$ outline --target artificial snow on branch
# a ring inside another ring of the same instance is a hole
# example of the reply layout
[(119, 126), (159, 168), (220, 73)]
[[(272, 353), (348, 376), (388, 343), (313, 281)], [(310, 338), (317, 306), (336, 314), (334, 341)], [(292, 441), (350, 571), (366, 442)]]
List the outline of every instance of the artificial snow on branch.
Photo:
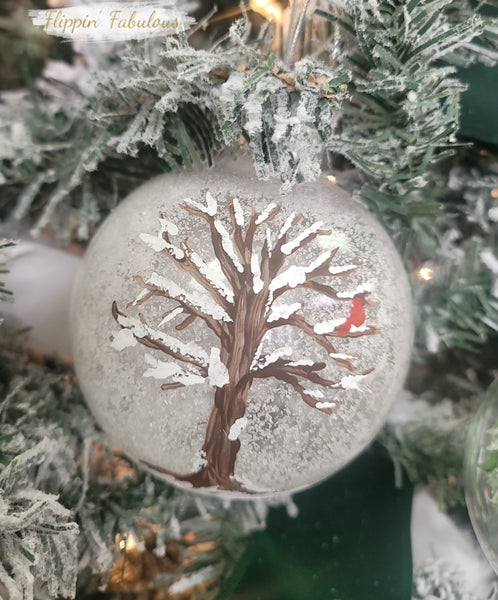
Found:
[[(440, 204), (425, 193), (433, 182), (434, 164), (449, 154), (458, 128), (459, 100), (463, 87), (446, 61), (481, 59), (493, 62), (493, 19), (475, 16), (466, 2), (456, 3), (449, 0), (423, 0), (402, 5), (389, 0), (353, 1), (340, 6), (324, 0), (307, 20), (328, 20), (334, 24), (334, 34), (326, 39), (314, 55), (303, 56), (292, 65), (283, 62), (280, 57), (267, 51), (267, 39), (252, 38), (247, 16), (232, 25), (226, 37), (205, 49), (192, 48), (185, 34), (169, 38), (162, 48), (156, 40), (125, 44), (112, 60), (105, 56), (98, 74), (79, 88), (74, 82), (64, 88), (53, 83), (12, 106), (1, 126), (4, 142), (0, 155), (0, 170), (8, 201), (4, 214), (20, 219), (28, 214), (35, 201), (44, 207), (34, 229), (39, 231), (50, 222), (67, 238), (71, 213), (77, 212), (77, 235), (84, 240), (104, 215), (137, 183), (162, 170), (197, 169), (212, 162), (213, 153), (244, 138), (253, 153), (256, 172), (260, 178), (279, 177), (284, 194), (298, 181), (314, 179), (320, 172), (322, 156), (327, 149), (347, 157), (365, 174), (362, 196), (385, 214), (410, 217), (437, 213)], [(479, 41), (479, 35), (486, 36), (486, 44)]]

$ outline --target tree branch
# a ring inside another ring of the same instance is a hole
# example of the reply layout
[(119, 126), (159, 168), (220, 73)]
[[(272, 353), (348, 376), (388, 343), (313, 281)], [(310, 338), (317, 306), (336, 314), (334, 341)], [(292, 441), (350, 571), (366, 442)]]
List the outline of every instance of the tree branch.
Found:
[[(274, 321), (265, 323), (267, 330), (285, 326), (293, 326), (298, 328), (306, 334), (311, 337), (321, 346), (326, 350), (329, 355), (338, 354), (338, 353), (335, 347), (328, 338), (328, 335), (316, 333), (313, 326), (307, 322), (303, 316), (297, 313), (295, 313), (286, 318), (278, 319)], [(356, 369), (349, 360), (331, 356), (335, 362), (341, 366), (346, 368), (350, 371), (354, 371)]]
[[(175, 349), (160, 339), (154, 339), (151, 334), (145, 335), (137, 335), (133, 330), (135, 324), (126, 325), (119, 321), (123, 319), (130, 320), (127, 316), (118, 309), (116, 300), (112, 305), (112, 314), (121, 329), (127, 329), (131, 331), (139, 343), (147, 347), (158, 350), (182, 362), (191, 364), (198, 368), (201, 375), (207, 378), (208, 372), (207, 367), (198, 359), (180, 350), (180, 342)], [(144, 315), (139, 314), (140, 322), (144, 327), (144, 329), (150, 329), (146, 322)]]
[(213, 249), (224, 274), (232, 286), (233, 292), (237, 293), (242, 284), (240, 274), (234, 263), (232, 258), (224, 249), (222, 236), (216, 227), (215, 222), (215, 218), (202, 210), (183, 202), (181, 206), (188, 212), (193, 215), (203, 219), (209, 224)]
[(238, 199), (227, 196), (227, 204), (233, 229), (233, 239), (237, 253), (243, 265), (249, 266), (251, 253), (244, 243), (243, 228), (243, 212)]
[[(226, 340), (229, 335), (228, 328), (225, 327), (223, 321), (218, 320), (207, 314), (190, 302), (186, 296), (176, 296), (149, 282), (144, 281), (141, 276), (136, 276), (137, 281), (139, 281), (143, 288), (149, 290), (149, 294), (143, 298), (144, 301), (152, 296), (162, 297), (176, 302), (182, 307), (187, 314), (198, 317), (204, 321), (212, 331), (216, 334), (219, 339)], [(137, 301), (138, 305), (142, 301)]]
[[(328, 406), (331, 402), (336, 405), (342, 404), (342, 401), (334, 400), (328, 401), (322, 396), (320, 392), (314, 392), (306, 389), (298, 379), (303, 378), (326, 388), (342, 389), (341, 385), (334, 381), (323, 378), (316, 371), (325, 368), (325, 363), (314, 363), (311, 365), (299, 365), (293, 366), (291, 361), (280, 359), (273, 363), (259, 370), (254, 371), (253, 376), (256, 378), (265, 378), (274, 377), (292, 386), (294, 390), (298, 392), (305, 403), (311, 407), (327, 414), (332, 414), (332, 407)], [(321, 403), (325, 406), (316, 406)], [(320, 397), (316, 397), (319, 393)]]
[(180, 267), (191, 274), (197, 282), (203, 286), (209, 293), (214, 300), (233, 318), (233, 304), (229, 301), (227, 297), (223, 295), (213, 282), (201, 271), (202, 267), (201, 262), (204, 264), (200, 257), (196, 257), (191, 249), (188, 245), (186, 240), (180, 243), (180, 247), (184, 253), (184, 259), (180, 261), (177, 261)]

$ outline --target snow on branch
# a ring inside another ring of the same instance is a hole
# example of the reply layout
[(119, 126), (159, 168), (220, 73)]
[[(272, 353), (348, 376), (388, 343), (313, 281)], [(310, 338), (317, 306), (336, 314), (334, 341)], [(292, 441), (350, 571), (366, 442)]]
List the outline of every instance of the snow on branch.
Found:
[(184, 290), (174, 282), (162, 276), (155, 272), (146, 280), (142, 281), (145, 288), (153, 295), (161, 295), (172, 300), (176, 300), (181, 304), (192, 310), (201, 317), (210, 317), (216, 321), (231, 321), (232, 319), (220, 305), (215, 302), (207, 295), (196, 290), (188, 291)]
[(203, 373), (208, 364), (208, 357), (202, 348), (193, 342), (185, 343), (173, 337), (151, 327), (144, 320), (125, 315), (118, 310), (116, 303), (113, 303), (113, 315), (115, 319), (122, 328), (130, 330), (134, 337), (141, 343), (149, 347), (157, 349), (181, 361), (193, 364), (201, 369)]
[(286, 255), (290, 255), (297, 251), (298, 249), (302, 247), (317, 235), (322, 234), (320, 235), (330, 234), (330, 231), (321, 229), (323, 222), (319, 221), (307, 228), (303, 231), (294, 239), (286, 243), (281, 246), (281, 251)]
[(333, 251), (327, 251), (323, 253), (308, 266), (302, 266), (292, 265), (274, 278), (270, 284), (269, 288), (271, 292), (276, 292), (283, 289), (290, 289), (295, 288), (309, 280), (318, 274), (322, 266), (326, 265), (328, 266), (333, 256)]
[(149, 367), (143, 374), (146, 377), (152, 377), (156, 379), (166, 379), (170, 378), (174, 381), (169, 384), (167, 383), (162, 385), (162, 389), (171, 389), (177, 387), (181, 387), (201, 384), (205, 384), (206, 376), (198, 373), (192, 369), (182, 368), (178, 363), (162, 361), (150, 354), (146, 354), (145, 360)]
[(220, 264), (222, 271), (234, 290), (239, 288), (241, 281), (240, 275), (244, 273), (244, 267), (241, 263), (234, 248), (231, 236), (221, 221), (214, 218), (217, 213), (217, 205), (216, 201), (208, 191), (206, 194), (207, 202), (206, 206), (188, 199), (182, 205), (185, 210), (195, 216), (201, 217), (209, 224), (214, 253)]
[(213, 217), (217, 214), (218, 206), (216, 199), (212, 195), (208, 190), (205, 196), (206, 204), (204, 205), (200, 203), (189, 198), (184, 199), (185, 204), (208, 216)]

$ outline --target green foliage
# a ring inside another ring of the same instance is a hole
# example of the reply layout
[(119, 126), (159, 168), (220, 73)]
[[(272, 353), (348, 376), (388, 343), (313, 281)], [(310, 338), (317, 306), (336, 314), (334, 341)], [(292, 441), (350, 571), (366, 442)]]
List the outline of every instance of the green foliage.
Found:
[(40, 73), (46, 60), (54, 57), (57, 53), (57, 39), (47, 35), (38, 28), (33, 27), (27, 11), (34, 7), (30, 0), (4, 0), (0, 6), (0, 89), (7, 89), (26, 85), (29, 81)]
[(405, 471), (412, 484), (431, 485), (437, 493), (440, 504), (444, 506), (464, 503), (462, 468), (465, 439), (469, 417), (468, 413), (459, 414), (454, 404), (449, 400), (441, 400), (433, 405), (423, 399), (405, 398), (402, 402), (398, 402), (390, 416), (379, 438), (388, 451), (394, 462), (397, 473), (398, 485), (402, 481), (401, 472)]
[(443, 63), (464, 50), (467, 56), (471, 47), (477, 57), (480, 51), (469, 43), (484, 30), (484, 22), (479, 16), (458, 14), (460, 5), (450, 0), (423, 0), (404, 3), (387, 0), (372, 2), (355, 0), (332, 12), (319, 14), (340, 25), (343, 32), (338, 60), (349, 66), (353, 72), (349, 102), (343, 106), (342, 132), (331, 136), (325, 145), (330, 149), (345, 155), (363, 172), (365, 179), (362, 197), (388, 219), (397, 215), (406, 220), (411, 217), (441, 213), (442, 204), (433, 198), (432, 188), (435, 184), (434, 165), (449, 155), (458, 130), (459, 98), (464, 86), (454, 77), (455, 69)]
[(430, 282), (414, 281), (414, 290), (419, 341), (432, 352), (438, 351), (442, 345), (473, 352), (491, 336), (495, 338), (498, 331), (498, 220), (498, 198), (494, 198), (494, 189), (498, 189), (498, 161), (488, 158), (469, 164), (465, 155), (451, 170), (448, 181), (447, 204), (452, 206), (452, 214), (434, 222), (434, 235), (438, 240), (438, 245), (425, 244), (421, 251), (433, 267), (433, 278)]

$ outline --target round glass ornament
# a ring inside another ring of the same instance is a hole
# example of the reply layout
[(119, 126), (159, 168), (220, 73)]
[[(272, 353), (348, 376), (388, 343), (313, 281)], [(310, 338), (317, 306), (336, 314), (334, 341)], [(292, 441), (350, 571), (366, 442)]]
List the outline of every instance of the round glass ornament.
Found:
[(250, 164), (230, 159), (203, 173), (159, 176), (134, 191), (103, 224), (88, 249), (75, 286), (71, 319), (75, 367), (85, 398), (101, 426), (124, 451), (154, 473), (179, 486), (202, 492), (240, 497), (285, 493), (309, 487), (332, 474), (355, 456), (375, 437), (404, 382), (412, 344), (412, 316), (409, 283), (398, 255), (390, 239), (372, 215), (325, 177), (311, 184), (301, 184), (288, 196), (280, 197), (278, 184), (258, 181)]
[(464, 473), (465, 497), (467, 506), (473, 527), (483, 551), (494, 570), (498, 575), (498, 379), (489, 388), (476, 414), (473, 418), (468, 432), (465, 450)]

